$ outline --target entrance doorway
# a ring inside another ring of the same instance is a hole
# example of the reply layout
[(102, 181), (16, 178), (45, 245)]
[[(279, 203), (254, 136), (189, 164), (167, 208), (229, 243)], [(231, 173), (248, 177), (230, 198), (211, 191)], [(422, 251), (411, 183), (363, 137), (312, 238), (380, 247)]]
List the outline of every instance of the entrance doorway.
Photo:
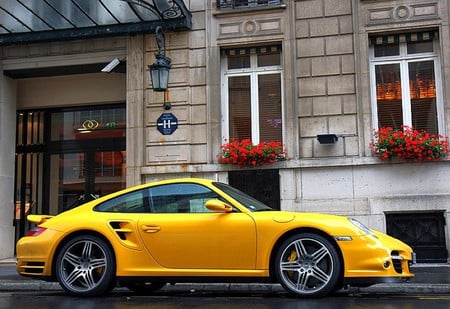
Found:
[(15, 224), (16, 228), (16, 238), (23, 236), (30, 227), (25, 216), (30, 213), (54, 215), (93, 199), (116, 191), (125, 188), (126, 145), (125, 130), (125, 105), (114, 105), (73, 109), (18, 112), (17, 119), (16, 196), (15, 200), (16, 208)]

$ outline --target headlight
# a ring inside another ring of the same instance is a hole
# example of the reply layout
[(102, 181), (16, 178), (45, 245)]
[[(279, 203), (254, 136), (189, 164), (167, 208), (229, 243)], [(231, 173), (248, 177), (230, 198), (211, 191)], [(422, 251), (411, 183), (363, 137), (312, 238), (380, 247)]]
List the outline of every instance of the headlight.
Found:
[(378, 238), (371, 230), (362, 223), (359, 221), (353, 218), (348, 218), (351, 223), (361, 230), (366, 234), (370, 235), (376, 238)]

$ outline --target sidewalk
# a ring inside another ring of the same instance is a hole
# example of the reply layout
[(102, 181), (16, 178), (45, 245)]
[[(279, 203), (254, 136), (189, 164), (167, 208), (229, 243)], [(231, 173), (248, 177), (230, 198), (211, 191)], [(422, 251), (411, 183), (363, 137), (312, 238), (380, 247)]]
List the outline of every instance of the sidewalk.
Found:
[[(422, 294), (450, 294), (450, 264), (417, 264), (412, 267), (412, 272), (417, 276), (409, 282), (405, 283), (401, 283), (377, 284), (369, 287), (361, 288), (352, 288), (342, 292), (352, 294)], [(21, 276), (15, 271), (15, 259), (10, 259), (6, 260), (0, 260), (0, 291), (50, 291), (61, 290), (59, 283), (36, 280)], [(280, 285), (274, 284), (220, 283), (208, 284), (183, 284), (168, 285), (161, 291), (171, 292), (182, 291), (209, 292), (221, 291), (236, 292), (248, 292), (274, 293), (285, 292)]]

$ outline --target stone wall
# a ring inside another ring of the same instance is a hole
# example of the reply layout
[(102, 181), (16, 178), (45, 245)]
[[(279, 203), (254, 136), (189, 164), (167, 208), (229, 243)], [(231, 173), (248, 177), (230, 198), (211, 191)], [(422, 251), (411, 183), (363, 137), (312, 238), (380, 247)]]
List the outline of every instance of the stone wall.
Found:
[[(145, 39), (144, 62), (145, 70), (144, 89), (144, 112), (145, 142), (144, 165), (154, 167), (151, 173), (159, 173), (158, 165), (177, 165), (181, 173), (187, 164), (205, 164), (212, 160), (207, 142), (210, 137), (208, 126), (208, 120), (206, 99), (207, 93), (207, 41), (205, 25), (205, 4), (201, 1), (191, 1), (189, 8), (193, 15), (193, 26), (191, 31), (175, 32), (165, 32), (165, 40), (166, 56), (172, 59), (172, 66), (169, 77), (169, 88), (166, 94), (153, 91), (149, 76), (148, 67), (156, 60), (154, 55), (157, 51), (157, 46), (154, 34), (146, 35)], [(162, 135), (157, 129), (156, 125), (157, 119), (164, 113), (172, 113), (178, 120), (178, 129), (170, 135)], [(170, 102), (172, 109), (164, 110), (163, 101)]]
[[(358, 155), (358, 133), (354, 49), (354, 38), (352, 1), (312, 0), (308, 1), (295, 1), (296, 55), (298, 97), (299, 146), (300, 158), (313, 158), (336, 156), (353, 156)], [(326, 134), (329, 133), (338, 135), (337, 143), (330, 145), (320, 145), (316, 139), (316, 134)]]

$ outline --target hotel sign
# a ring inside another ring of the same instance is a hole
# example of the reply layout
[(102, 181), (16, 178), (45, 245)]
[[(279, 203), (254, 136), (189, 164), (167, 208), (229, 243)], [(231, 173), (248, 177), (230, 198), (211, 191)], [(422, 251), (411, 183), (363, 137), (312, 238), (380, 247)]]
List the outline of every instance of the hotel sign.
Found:
[(178, 127), (178, 119), (171, 113), (163, 113), (157, 120), (157, 128), (160, 133), (164, 135), (171, 135)]

